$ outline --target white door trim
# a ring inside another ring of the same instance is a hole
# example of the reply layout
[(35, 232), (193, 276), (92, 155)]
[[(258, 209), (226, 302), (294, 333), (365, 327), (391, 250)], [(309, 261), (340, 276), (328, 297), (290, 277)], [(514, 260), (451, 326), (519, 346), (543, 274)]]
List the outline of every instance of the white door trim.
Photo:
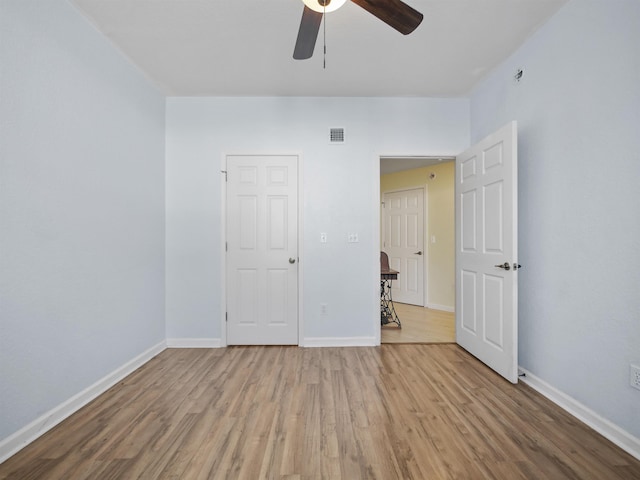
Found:
[(220, 171), (216, 173), (220, 174), (220, 224), (220, 252), (221, 264), (220, 275), (220, 293), (221, 297), (220, 322), (220, 346), (225, 348), (228, 344), (227, 339), (227, 324), (226, 320), (227, 304), (226, 296), (227, 286), (226, 242), (227, 234), (226, 230), (227, 210), (227, 186), (226, 181), (227, 157), (232, 156), (296, 156), (298, 160), (298, 176), (297, 180), (298, 192), (298, 286), (298, 346), (304, 346), (303, 286), (304, 270), (303, 233), (304, 229), (303, 218), (304, 192), (303, 187), (303, 156), (301, 152), (286, 153), (278, 152), (240, 152), (228, 151), (222, 153), (220, 163)]
[(220, 201), (221, 208), (220, 217), (220, 247), (219, 256), (221, 265), (220, 274), (220, 304), (221, 308), (220, 315), (220, 347), (227, 347), (227, 339), (226, 316), (227, 307), (226, 294), (227, 287), (226, 286), (227, 277), (226, 266), (226, 221), (227, 203), (226, 199), (227, 195), (226, 175), (227, 167), (227, 157), (229, 154), (223, 153), (220, 163), (220, 170), (218, 173), (220, 180), (220, 190), (221, 194)]
[[(434, 156), (440, 158), (450, 158), (451, 154), (441, 155), (431, 155), (417, 154), (413, 152), (402, 154), (379, 154), (372, 160), (374, 165), (373, 192), (374, 201), (371, 207), (374, 209), (373, 218), (378, 218), (377, 222), (374, 222), (372, 235), (373, 243), (372, 261), (376, 268), (376, 275), (373, 279), (373, 312), (372, 317), (374, 332), (375, 345), (379, 346), (381, 342), (380, 301), (380, 256), (382, 219), (381, 200), (382, 202), (380, 176), (381, 178), (380, 165), (381, 158), (390, 157), (425, 157)], [(428, 226), (425, 220), (425, 242), (427, 245), (428, 231)], [(425, 202), (427, 202), (428, 190), (425, 190)], [(428, 276), (425, 276), (425, 289), (428, 282)], [(425, 292), (424, 300), (427, 302), (428, 297)], [(425, 217), (428, 218), (427, 210), (425, 210)], [(428, 203), (426, 203), (424, 208), (428, 208)], [(425, 261), (425, 267), (428, 262)]]
[(373, 308), (372, 317), (374, 336), (374, 345), (379, 346), (381, 343), (381, 328), (380, 313), (381, 309), (380, 296), (380, 255), (382, 215), (381, 202), (380, 161), (381, 155), (376, 155), (374, 162), (373, 192), (374, 202), (371, 204), (374, 210), (373, 219), (377, 217), (378, 221), (374, 222), (372, 236), (373, 241), (372, 256), (372, 264), (377, 266), (373, 269), (376, 273), (372, 279), (373, 303)]

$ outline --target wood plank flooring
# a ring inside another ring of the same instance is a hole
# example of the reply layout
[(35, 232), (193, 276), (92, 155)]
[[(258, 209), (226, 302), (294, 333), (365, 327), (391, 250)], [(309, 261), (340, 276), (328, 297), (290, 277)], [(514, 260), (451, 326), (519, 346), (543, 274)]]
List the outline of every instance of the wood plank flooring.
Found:
[(523, 384), (512, 386), (455, 345), (385, 345), (375, 348), (232, 347), (221, 349), (168, 349), (0, 466), (0, 479), (335, 479), (432, 479), (588, 479), (627, 480), (640, 478), (639, 462)]
[(454, 313), (394, 302), (395, 309), (400, 319), (402, 328), (398, 328), (392, 323), (381, 327), (381, 343), (455, 343), (455, 315)]

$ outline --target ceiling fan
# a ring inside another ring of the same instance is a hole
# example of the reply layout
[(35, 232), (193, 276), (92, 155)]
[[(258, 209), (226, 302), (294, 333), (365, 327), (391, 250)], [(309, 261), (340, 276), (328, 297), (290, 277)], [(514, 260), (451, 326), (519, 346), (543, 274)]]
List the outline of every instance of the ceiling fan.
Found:
[[(324, 13), (328, 13), (337, 9), (344, 4), (346, 0), (302, 0), (305, 4), (294, 51), (293, 58), (298, 60), (310, 58), (313, 54), (317, 37)], [(350, 0), (401, 33), (406, 35), (414, 31), (424, 18), (422, 14), (400, 0)]]

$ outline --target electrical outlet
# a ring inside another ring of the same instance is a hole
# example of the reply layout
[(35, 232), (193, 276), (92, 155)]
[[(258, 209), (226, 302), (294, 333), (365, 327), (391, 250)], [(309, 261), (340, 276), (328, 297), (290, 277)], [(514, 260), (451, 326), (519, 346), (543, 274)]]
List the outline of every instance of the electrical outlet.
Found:
[(328, 312), (328, 305), (324, 303), (320, 304), (320, 314), (324, 316), (326, 316)]
[(327, 233), (320, 233), (320, 242), (323, 243), (327, 243)]
[(633, 386), (632, 387), (640, 390), (640, 367), (634, 365), (630, 365), (630, 386)]
[(348, 243), (355, 243), (359, 242), (358, 234), (356, 233), (351, 233), (349, 234), (348, 235)]

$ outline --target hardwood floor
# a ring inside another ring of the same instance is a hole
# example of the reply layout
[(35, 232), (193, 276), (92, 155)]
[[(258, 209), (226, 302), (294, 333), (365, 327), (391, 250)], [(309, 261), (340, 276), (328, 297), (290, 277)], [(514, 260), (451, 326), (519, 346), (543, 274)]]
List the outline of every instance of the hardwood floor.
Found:
[(525, 385), (511, 385), (455, 345), (387, 345), (365, 348), (232, 347), (221, 349), (168, 349), (0, 466), (0, 479), (285, 479), (468, 479), (640, 479), (639, 462)]
[(381, 327), (381, 343), (451, 343), (455, 342), (455, 314), (453, 313), (400, 303), (394, 303), (395, 309), (400, 319), (402, 328), (397, 328), (396, 324), (389, 324)]

